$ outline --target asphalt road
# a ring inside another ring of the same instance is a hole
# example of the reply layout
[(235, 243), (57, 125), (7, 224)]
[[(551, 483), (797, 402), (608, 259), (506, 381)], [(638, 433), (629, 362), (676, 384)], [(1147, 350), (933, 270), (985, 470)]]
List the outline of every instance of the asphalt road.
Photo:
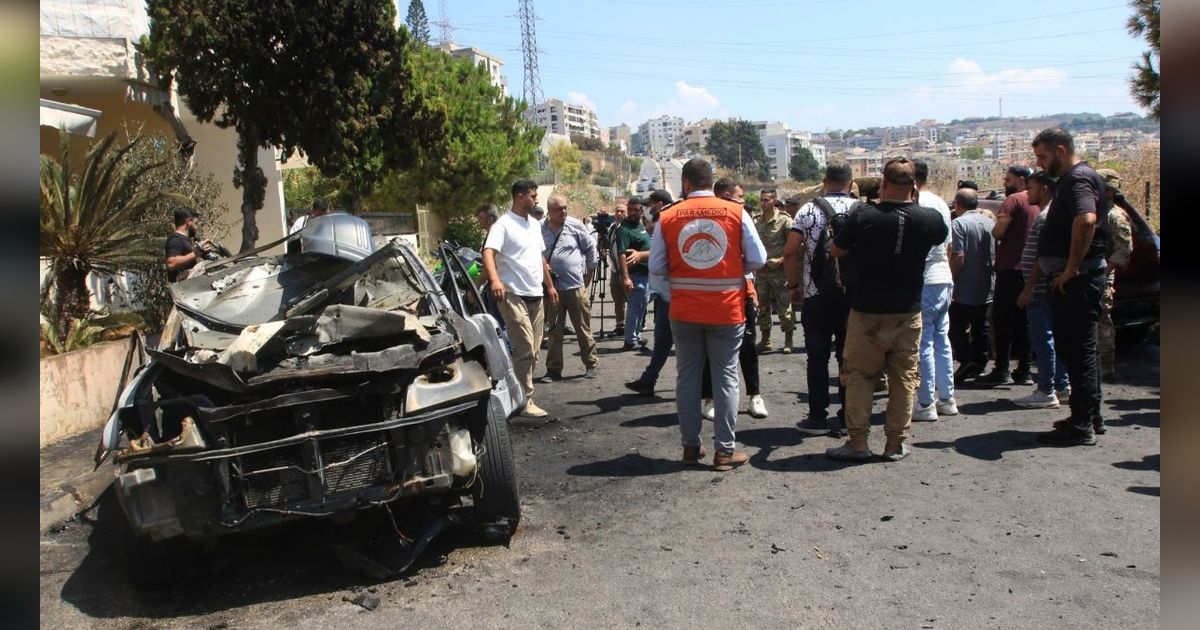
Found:
[[(1159, 626), (1159, 381), (1157, 344), (1140, 345), (1119, 360), (1124, 383), (1106, 387), (1104, 408), (1112, 427), (1096, 448), (1040, 448), (1032, 434), (1065, 415), (1065, 410), (1024, 411), (1007, 403), (1026, 389), (959, 390), (960, 416), (914, 426), (913, 455), (901, 462), (842, 465), (822, 457), (832, 438), (802, 436), (791, 428), (804, 409), (804, 355), (763, 354), (761, 372), (771, 417), (759, 421), (740, 414), (738, 437), (752, 457), (748, 465), (729, 473), (681, 468), (673, 401), (674, 360), (668, 362), (657, 399), (627, 393), (620, 385), (638, 374), (649, 356), (618, 351), (620, 340), (603, 340), (600, 379), (584, 381), (578, 360), (569, 359), (564, 382), (538, 386), (537, 401), (557, 417), (551, 421), (514, 419), (514, 447), (523, 490), (524, 522), (509, 546), (476, 546), (467, 535), (451, 532), (439, 539), (409, 576), (381, 582), (350, 572), (335, 560), (327, 545), (343, 537), (319, 525), (230, 541), (205, 557), (198, 577), (151, 596), (135, 593), (125, 580), (127, 557), (117, 547), (110, 504), (41, 538), (41, 619), (45, 627), (135, 628), (358, 627), (749, 627), (1062, 628)], [(378, 597), (379, 606), (370, 611), (350, 601), (359, 595)], [(368, 518), (360, 526), (385, 531), (383, 522)], [(881, 429), (877, 427), (872, 446), (882, 448)]]

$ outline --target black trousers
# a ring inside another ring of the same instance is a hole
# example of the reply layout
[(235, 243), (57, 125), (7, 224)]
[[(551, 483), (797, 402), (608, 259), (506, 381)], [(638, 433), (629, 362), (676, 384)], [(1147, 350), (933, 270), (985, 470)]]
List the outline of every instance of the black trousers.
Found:
[(1003, 372), (1010, 371), (1010, 359), (1017, 359), (1019, 370), (1029, 371), (1032, 355), (1028, 332), (1028, 325), (1025, 310), (1018, 307), (1017, 300), (1025, 285), (1022, 273), (1018, 270), (995, 271), (995, 287), (992, 314), (992, 329), (995, 340), (995, 367)]
[[(808, 413), (810, 417), (825, 419), (830, 402), (829, 371), (829, 360), (832, 353), (836, 357), (837, 365), (841, 365), (846, 337), (847, 321), (850, 308), (848, 299), (844, 296), (819, 294), (805, 299), (801, 311), (801, 320), (807, 359)], [(845, 390), (839, 379), (837, 387), (840, 402), (845, 403)]]
[(987, 364), (989, 345), (989, 333), (987, 319), (987, 304), (979, 305), (967, 305), (957, 302), (952, 302), (949, 311), (949, 334), (954, 357), (961, 364), (975, 363), (981, 368)]
[[(757, 335), (755, 323), (758, 311), (752, 301), (745, 300), (745, 311), (746, 325), (739, 353), (739, 365), (746, 383), (747, 395), (752, 396), (761, 395), (757, 349), (755, 348)], [(706, 360), (702, 380), (702, 398), (709, 399), (713, 398), (709, 361)]]
[(1078, 429), (1091, 431), (1093, 424), (1101, 423), (1101, 389), (1097, 329), (1106, 280), (1103, 270), (1094, 270), (1080, 275), (1067, 282), (1062, 293), (1052, 289), (1048, 293), (1056, 353), (1067, 369), (1071, 387), (1070, 403), (1072, 424)]

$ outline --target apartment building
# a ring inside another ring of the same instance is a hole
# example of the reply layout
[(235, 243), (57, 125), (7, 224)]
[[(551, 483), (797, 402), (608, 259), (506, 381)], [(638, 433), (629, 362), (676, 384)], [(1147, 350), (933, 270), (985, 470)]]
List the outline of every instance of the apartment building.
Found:
[(566, 103), (560, 99), (550, 99), (531, 108), (533, 112), (533, 120), (539, 120), (548, 133), (561, 134), (571, 136), (575, 135), (599, 139), (599, 127), (597, 115), (594, 110), (584, 105)]
[(641, 152), (656, 157), (664, 158), (672, 156), (679, 152), (679, 141), (682, 135), (685, 124), (683, 118), (666, 115), (649, 120), (639, 125), (638, 133), (641, 139)]

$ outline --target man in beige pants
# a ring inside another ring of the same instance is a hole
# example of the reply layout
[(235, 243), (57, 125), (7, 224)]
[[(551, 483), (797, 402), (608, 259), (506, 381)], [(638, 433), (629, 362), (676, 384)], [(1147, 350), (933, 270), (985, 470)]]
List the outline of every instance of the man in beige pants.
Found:
[(548, 201), (547, 219), (541, 228), (546, 249), (545, 254), (554, 284), (559, 296), (559, 304), (549, 304), (545, 312), (546, 337), (548, 337), (545, 380), (556, 381), (562, 379), (564, 334), (568, 317), (574, 326), (586, 377), (595, 379), (598, 375), (596, 346), (590, 330), (590, 305), (588, 292), (597, 261), (596, 245), (580, 220), (567, 215), (567, 199), (561, 195), (552, 195)]
[(484, 245), (483, 258), (491, 292), (504, 318), (511, 345), (514, 371), (525, 392), (526, 404), (522, 415), (529, 417), (544, 417), (549, 414), (533, 403), (533, 376), (543, 329), (543, 295), (549, 298), (551, 303), (557, 305), (558, 297), (543, 253), (545, 249), (540, 223), (528, 214), (537, 203), (537, 184), (531, 180), (523, 179), (513, 183), (511, 191), (513, 200), (511, 210), (500, 217), (489, 231)]

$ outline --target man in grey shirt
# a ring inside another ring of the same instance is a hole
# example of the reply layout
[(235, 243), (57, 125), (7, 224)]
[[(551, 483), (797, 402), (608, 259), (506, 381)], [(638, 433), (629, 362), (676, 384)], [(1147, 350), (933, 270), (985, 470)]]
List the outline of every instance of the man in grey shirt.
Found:
[(987, 318), (988, 305), (992, 302), (995, 243), (991, 233), (995, 221), (978, 209), (977, 191), (967, 188), (959, 188), (954, 199), (955, 218), (951, 224), (952, 246), (950, 264), (954, 282), (952, 302), (950, 306), (950, 338), (953, 352), (960, 365), (954, 376), (955, 383), (960, 384), (981, 374), (986, 363), (989, 344)]
[(586, 378), (594, 378), (598, 375), (596, 346), (590, 331), (590, 306), (588, 290), (598, 260), (596, 246), (585, 225), (579, 220), (567, 215), (567, 200), (562, 194), (549, 197), (547, 217), (542, 226), (542, 234), (546, 249), (545, 253), (559, 298), (558, 305), (547, 304), (546, 322), (548, 337), (545, 380), (556, 381), (562, 379), (563, 357), (563, 341), (567, 316), (571, 318), (579, 345)]

